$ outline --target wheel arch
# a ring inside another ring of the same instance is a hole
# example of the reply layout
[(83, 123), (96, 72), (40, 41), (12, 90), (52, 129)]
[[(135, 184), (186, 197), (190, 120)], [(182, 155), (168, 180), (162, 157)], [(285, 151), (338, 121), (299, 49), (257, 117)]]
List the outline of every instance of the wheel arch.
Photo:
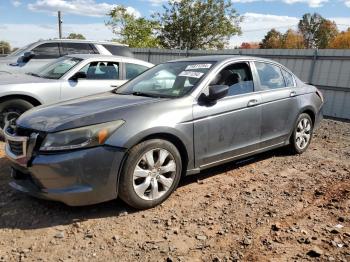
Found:
[(290, 132), (288, 138), (289, 136), (288, 143), (289, 143), (291, 138), (294, 131), (294, 129), (297, 123), (297, 121), (300, 115), (304, 113), (308, 114), (310, 116), (314, 126), (316, 119), (316, 113), (314, 109), (310, 106), (306, 106), (306, 107), (301, 108), (295, 118), (293, 127)]
[(316, 119), (316, 115), (315, 110), (311, 107), (305, 107), (307, 108), (303, 108), (300, 112), (298, 116), (301, 114), (305, 113), (309, 115), (313, 123), (314, 126)]
[(0, 103), (8, 100), (15, 99), (21, 99), (26, 101), (30, 103), (35, 106), (43, 105), (42, 104), (42, 102), (41, 102), (37, 99), (32, 96), (21, 94), (10, 94), (12, 95), (7, 95), (0, 97)]
[(187, 149), (185, 145), (181, 139), (177, 136), (173, 134), (164, 132), (159, 132), (161, 133), (155, 133), (144, 137), (139, 141), (134, 145), (136, 145), (142, 142), (153, 139), (160, 139), (165, 140), (173, 144), (179, 151), (181, 157), (183, 170), (182, 175), (186, 173), (187, 167), (189, 161), (189, 157)]

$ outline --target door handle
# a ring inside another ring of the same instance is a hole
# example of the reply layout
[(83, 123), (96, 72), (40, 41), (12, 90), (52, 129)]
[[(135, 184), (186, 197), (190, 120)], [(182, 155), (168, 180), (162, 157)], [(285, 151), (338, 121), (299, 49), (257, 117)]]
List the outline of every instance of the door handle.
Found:
[(114, 88), (118, 88), (120, 86), (118, 85), (110, 85), (110, 87)]
[(247, 105), (249, 107), (255, 106), (259, 104), (257, 99), (253, 99), (249, 101)]
[(292, 97), (296, 96), (296, 91), (291, 91), (290, 93), (290, 97)]

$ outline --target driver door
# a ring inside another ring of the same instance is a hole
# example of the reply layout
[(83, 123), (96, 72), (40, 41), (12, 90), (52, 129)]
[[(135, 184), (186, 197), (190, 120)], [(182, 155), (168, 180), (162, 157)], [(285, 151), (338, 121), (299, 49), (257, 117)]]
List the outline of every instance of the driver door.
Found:
[(217, 100), (215, 104), (209, 104), (198, 102), (193, 106), (194, 124), (194, 135), (195, 157), (196, 165), (203, 167), (207, 167), (224, 160), (229, 160), (253, 152), (259, 148), (261, 123), (261, 108), (259, 105), (261, 98), (259, 94), (255, 93), (256, 82), (253, 78), (251, 70), (251, 64), (248, 62), (240, 62), (228, 65), (219, 72), (213, 80), (211, 84), (216, 85), (229, 85), (229, 90), (228, 94), (224, 99)]
[(121, 79), (120, 68), (120, 63), (116, 62), (106, 61), (98, 61), (89, 63), (78, 71), (85, 73), (86, 77), (81, 79), (73, 80), (70, 79), (63, 83), (62, 88), (61, 95), (61, 99), (64, 100), (72, 99), (95, 94), (100, 93), (106, 92), (115, 89), (121, 85), (126, 81)]

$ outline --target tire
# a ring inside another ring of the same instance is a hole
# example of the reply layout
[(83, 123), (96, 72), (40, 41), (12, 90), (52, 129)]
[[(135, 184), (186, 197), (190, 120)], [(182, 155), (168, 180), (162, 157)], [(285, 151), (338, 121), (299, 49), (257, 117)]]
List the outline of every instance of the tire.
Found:
[(16, 119), (17, 118), (26, 111), (34, 107), (34, 105), (25, 100), (21, 99), (9, 99), (11, 100), (4, 101), (0, 103), (0, 140), (2, 140), (3, 139), (2, 134), (2, 130), (4, 127), (6, 120), (10, 120), (14, 118)]
[(131, 149), (127, 158), (124, 163), (119, 181), (119, 195), (122, 200), (131, 206), (137, 209), (146, 209), (154, 207), (166, 200), (177, 187), (182, 174), (182, 163), (180, 154), (177, 148), (171, 143), (165, 140), (159, 139), (152, 139), (141, 143), (135, 146)]
[(313, 122), (309, 114), (303, 113), (301, 114), (300, 114), (296, 122), (292, 135), (290, 139), (290, 149), (293, 154), (301, 154), (305, 152), (311, 143), (313, 131)]

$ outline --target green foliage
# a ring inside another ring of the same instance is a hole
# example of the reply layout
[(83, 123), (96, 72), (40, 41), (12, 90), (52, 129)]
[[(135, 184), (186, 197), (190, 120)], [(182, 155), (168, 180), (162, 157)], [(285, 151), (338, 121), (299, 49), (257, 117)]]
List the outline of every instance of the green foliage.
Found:
[(11, 51), (11, 47), (9, 43), (5, 41), (0, 41), (0, 54), (9, 54)]
[(242, 19), (233, 7), (232, 1), (218, 0), (184, 0), (180, 1), (169, 1), (168, 4), (163, 6), (165, 12), (155, 14), (154, 17), (160, 23), (160, 32), (158, 38), (162, 46), (166, 48), (191, 49), (222, 49), (227, 45), (231, 37), (241, 33), (239, 25)]
[(303, 15), (302, 19), (299, 22), (298, 27), (304, 38), (306, 48), (327, 48), (331, 40), (338, 34), (338, 30), (336, 24), (324, 18), (320, 15), (316, 13), (312, 14), (308, 13)]
[(118, 6), (109, 12), (110, 20), (105, 24), (110, 27), (111, 27), (113, 31), (118, 37), (116, 40), (131, 47), (141, 48), (150, 47), (158, 47), (159, 43), (155, 35), (155, 33), (158, 27), (158, 23), (156, 21), (152, 21), (145, 18), (137, 18), (132, 14), (128, 12), (126, 8), (122, 6)]
[(263, 49), (274, 49), (283, 48), (283, 36), (280, 32), (275, 29), (271, 29), (265, 36), (261, 43), (260, 44), (260, 48)]
[(68, 39), (79, 39), (84, 40), (86, 39), (82, 34), (78, 33), (70, 33), (67, 38)]
[(336, 23), (329, 20), (324, 20), (316, 34), (316, 39), (317, 47), (321, 49), (326, 48), (328, 48), (333, 39), (339, 34), (339, 33)]

